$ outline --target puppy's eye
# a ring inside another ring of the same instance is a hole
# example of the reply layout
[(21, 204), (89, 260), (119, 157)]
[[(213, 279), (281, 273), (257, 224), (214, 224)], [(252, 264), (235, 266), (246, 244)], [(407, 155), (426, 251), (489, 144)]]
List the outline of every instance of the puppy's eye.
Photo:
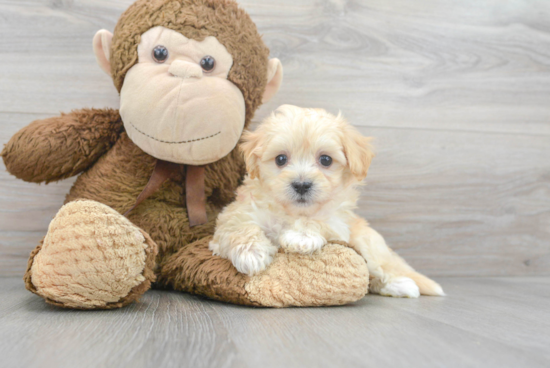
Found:
[(201, 59), (200, 64), (202, 68), (205, 72), (209, 72), (213, 70), (215, 66), (215, 60), (213, 57), (209, 56), (206, 56)]
[(164, 63), (168, 58), (169, 54), (167, 48), (161, 45), (157, 45), (153, 50), (152, 55), (155, 62), (160, 63)]
[(275, 159), (275, 163), (276, 161), (277, 166), (281, 167), (285, 165), (286, 164), (288, 159), (286, 155), (282, 154), (280, 155), (278, 155)]
[(332, 158), (330, 156), (326, 155), (321, 155), (319, 159), (319, 162), (322, 166), (327, 167), (331, 166), (332, 162)]

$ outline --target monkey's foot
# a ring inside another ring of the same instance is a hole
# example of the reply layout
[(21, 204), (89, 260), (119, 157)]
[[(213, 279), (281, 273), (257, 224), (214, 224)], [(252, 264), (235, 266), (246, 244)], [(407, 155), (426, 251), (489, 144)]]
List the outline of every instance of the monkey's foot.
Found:
[(27, 289), (43, 297), (47, 302), (61, 307), (83, 309), (108, 309), (121, 307), (138, 299), (151, 285), (155, 278), (153, 270), (157, 246), (146, 233), (134, 225), (119, 213), (107, 206), (94, 201), (80, 200), (69, 203), (62, 207), (49, 226), (48, 233), (41, 243), (31, 254), (25, 276), (25, 281)]
[(366, 262), (355, 250), (340, 244), (329, 243), (319, 251), (312, 254), (286, 253), (277, 253), (268, 268), (257, 275), (249, 276), (238, 272), (229, 260), (214, 255), (207, 247), (212, 237), (207, 237), (186, 246), (167, 260), (162, 266), (158, 283), (180, 290), (231, 303), (265, 307), (316, 306), (341, 305), (351, 303), (363, 298), (368, 291), (369, 275)]

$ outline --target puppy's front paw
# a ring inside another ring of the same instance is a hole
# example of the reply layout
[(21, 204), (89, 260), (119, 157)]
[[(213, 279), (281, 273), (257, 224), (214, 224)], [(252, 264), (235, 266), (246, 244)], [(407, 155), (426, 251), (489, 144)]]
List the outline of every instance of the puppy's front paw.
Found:
[(420, 294), (419, 288), (413, 280), (407, 277), (398, 277), (393, 279), (385, 285), (380, 289), (380, 295), (395, 297), (418, 298)]
[(289, 230), (282, 234), (280, 238), (280, 243), (283, 248), (288, 252), (302, 253), (305, 254), (312, 253), (322, 248), (327, 242), (325, 238), (318, 234), (306, 234), (292, 230)]
[(258, 240), (236, 246), (231, 250), (229, 258), (237, 270), (243, 274), (254, 275), (262, 271), (272, 262), (273, 258), (277, 251), (277, 248), (271, 244), (270, 240), (264, 239), (266, 240)]

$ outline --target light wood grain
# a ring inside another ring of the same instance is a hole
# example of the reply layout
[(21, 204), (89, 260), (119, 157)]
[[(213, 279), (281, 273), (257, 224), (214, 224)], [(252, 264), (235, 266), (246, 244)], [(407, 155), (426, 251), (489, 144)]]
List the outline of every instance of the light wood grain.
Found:
[(366, 135), (373, 135), (379, 152), (372, 166), (359, 206), (359, 213), (370, 221), (373, 227), (384, 235), (388, 243), (417, 268), (435, 275), (547, 275), (550, 271), (550, 178), (550, 137), (488, 133), (456, 132), (425, 130), (411, 130), (361, 127), (361, 131)]
[(322, 106), (331, 110), (342, 110), (355, 124), (373, 126), (505, 132), (515, 133), (550, 134), (550, 105), (548, 95), (550, 86), (550, 3), (542, 1), (516, 1), (505, 4), (498, 0), (467, 1), (445, 0), (430, 1), (386, 0), (364, 1), (329, 0), (325, 1), (288, 1), (292, 6), (268, 6), (280, 1), (262, 2), (262, 6), (256, 6), (254, 1), (245, 2), (271, 48), (272, 54), (282, 58), (288, 77), (276, 103), (282, 102), (308, 106)]
[(449, 294), (446, 298), (396, 299), (370, 295), (353, 305), (329, 308), (256, 309), (218, 303), (176, 292), (160, 291), (147, 291), (141, 302), (120, 310), (91, 312), (64, 310), (46, 305), (42, 299), (23, 290), (20, 279), (0, 278), (0, 353), (4, 367), (153, 367), (409, 367), (547, 367), (550, 355), (547, 348), (550, 343), (550, 280), (546, 278), (525, 278), (474, 278), (439, 279)]
[[(378, 154), (370, 171), (359, 210), (413, 266), (430, 275), (550, 275), (550, 71), (550, 3), (546, 1), (450, 0), (376, 0), (362, 1), (326, 0), (248, 0), (239, 2), (251, 14), (273, 55), (281, 59), (286, 70), (282, 91), (256, 114), (257, 121), (282, 103), (325, 108), (335, 113), (340, 109), (364, 134), (374, 136)], [(5, 143), (15, 132), (33, 120), (82, 107), (118, 107), (118, 96), (109, 78), (97, 67), (91, 48), (91, 39), (99, 28), (113, 29), (118, 16), (133, 0), (102, 1), (98, 0), (0, 0), (0, 143)], [(26, 264), (26, 257), (45, 232), (74, 179), (46, 186), (23, 183), (8, 175), (0, 163), (0, 275), (21, 275)]]

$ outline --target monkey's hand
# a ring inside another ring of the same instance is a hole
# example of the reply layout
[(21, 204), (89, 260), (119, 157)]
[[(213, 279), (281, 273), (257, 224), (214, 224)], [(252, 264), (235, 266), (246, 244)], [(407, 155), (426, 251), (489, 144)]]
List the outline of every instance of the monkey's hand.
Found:
[(115, 143), (123, 129), (123, 125), (118, 111), (111, 109), (82, 109), (56, 117), (35, 121), (15, 134), (5, 146), (1, 154), (8, 171), (16, 177), (25, 181), (40, 183), (61, 180), (79, 174), (88, 168), (104, 154)]

